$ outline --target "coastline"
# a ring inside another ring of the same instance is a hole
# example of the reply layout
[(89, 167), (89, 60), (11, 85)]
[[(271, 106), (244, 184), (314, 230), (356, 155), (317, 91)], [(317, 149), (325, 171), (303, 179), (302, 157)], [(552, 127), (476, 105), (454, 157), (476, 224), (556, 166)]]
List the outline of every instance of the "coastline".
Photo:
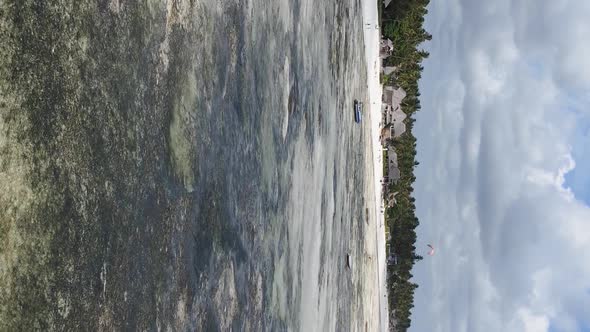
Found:
[(382, 148), (379, 139), (381, 116), (381, 102), (382, 86), (380, 80), (380, 62), (379, 53), (380, 31), (378, 14), (378, 2), (366, 1), (362, 3), (363, 19), (363, 28), (365, 48), (365, 54), (367, 69), (368, 107), (365, 107), (365, 112), (370, 112), (370, 140), (372, 156), (373, 170), (374, 206), (372, 206), (374, 219), (370, 224), (374, 226), (376, 261), (375, 259), (377, 273), (375, 274), (376, 296), (372, 302), (379, 308), (378, 317), (378, 331), (389, 331), (389, 326), (386, 275), (386, 263), (384, 217), (382, 210), (382, 187), (380, 181), (383, 177), (382, 154)]

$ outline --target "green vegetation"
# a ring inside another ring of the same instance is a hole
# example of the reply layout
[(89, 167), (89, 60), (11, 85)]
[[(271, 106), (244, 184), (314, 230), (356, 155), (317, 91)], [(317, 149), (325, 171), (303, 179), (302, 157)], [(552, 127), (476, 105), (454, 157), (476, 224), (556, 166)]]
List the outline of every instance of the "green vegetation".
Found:
[(389, 254), (397, 256), (397, 264), (388, 266), (388, 277), (390, 316), (390, 326), (393, 331), (406, 331), (411, 323), (411, 312), (414, 292), (418, 285), (411, 282), (412, 275), (411, 270), (415, 262), (423, 258), (416, 254), (415, 242), (416, 238), (415, 228), (420, 224), (415, 214), (415, 200), (412, 196), (415, 177), (413, 173), (414, 167), (419, 164), (415, 161), (416, 149), (416, 139), (412, 133), (414, 120), (412, 115), (420, 109), (418, 82), (421, 76), (422, 67), (421, 62), (430, 54), (418, 48), (420, 44), (432, 38), (423, 28), (424, 17), (429, 0), (395, 0), (386, 8), (382, 9), (381, 27), (385, 38), (392, 40), (394, 47), (392, 55), (385, 60), (385, 65), (398, 67), (396, 71), (389, 76), (381, 78), (386, 83), (399, 86), (405, 90), (407, 94), (401, 105), (402, 109), (408, 116), (406, 120), (407, 130), (405, 134), (391, 142), (397, 153), (401, 178), (397, 183), (388, 188), (390, 192), (399, 192), (396, 196), (397, 203), (392, 207), (386, 209), (386, 220), (391, 236), (389, 243)]

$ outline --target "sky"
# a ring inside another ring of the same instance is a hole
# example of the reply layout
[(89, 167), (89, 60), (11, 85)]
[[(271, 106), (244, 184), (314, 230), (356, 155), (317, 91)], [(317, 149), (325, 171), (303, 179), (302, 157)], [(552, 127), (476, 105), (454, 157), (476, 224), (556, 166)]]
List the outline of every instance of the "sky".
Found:
[[(417, 246), (425, 258), (416, 264), (413, 273), (419, 287), (416, 291), (411, 331), (472, 332), (486, 331), (533, 332), (590, 331), (590, 22), (590, 1), (548, 0), (432, 0), (425, 24), (434, 39), (423, 46), (430, 52), (420, 84), (422, 109), (416, 116), (415, 134), (418, 140), (418, 149), (415, 190), (417, 213), (420, 220)], [(437, 247), (437, 254), (431, 258), (425, 255), (428, 242)]]

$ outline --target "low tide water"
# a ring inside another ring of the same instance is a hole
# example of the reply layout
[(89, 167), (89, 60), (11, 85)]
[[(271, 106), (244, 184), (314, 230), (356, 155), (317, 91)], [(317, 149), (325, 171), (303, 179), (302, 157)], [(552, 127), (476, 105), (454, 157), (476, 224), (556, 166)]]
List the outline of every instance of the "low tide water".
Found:
[[(4, 1), (0, 3), (0, 184), (0, 330), (97, 330), (286, 330), (319, 331), (365, 329), (363, 293), (369, 280), (361, 270), (366, 234), (367, 187), (374, 182), (368, 176), (368, 123), (354, 124), (353, 99), (366, 100), (366, 78), (360, 1), (265, 0), (59, 1)], [(346, 268), (346, 253), (353, 255), (352, 270)]]

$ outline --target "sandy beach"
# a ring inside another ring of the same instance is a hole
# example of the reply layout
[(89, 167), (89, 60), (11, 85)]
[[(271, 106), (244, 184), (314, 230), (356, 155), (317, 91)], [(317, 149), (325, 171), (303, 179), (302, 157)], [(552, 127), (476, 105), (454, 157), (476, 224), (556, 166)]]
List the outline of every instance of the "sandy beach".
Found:
[(367, 303), (371, 303), (371, 309), (376, 311), (371, 313), (378, 325), (374, 326), (366, 326), (371, 330), (388, 331), (388, 309), (386, 279), (386, 264), (384, 218), (382, 211), (382, 187), (379, 180), (383, 178), (382, 155), (382, 150), (379, 138), (381, 115), (381, 100), (382, 86), (380, 82), (380, 64), (379, 51), (380, 31), (378, 27), (378, 12), (377, 3), (372, 1), (364, 1), (362, 7), (363, 11), (365, 52), (367, 67), (368, 105), (365, 105), (364, 112), (370, 114), (366, 118), (370, 120), (370, 139), (368, 143), (372, 155), (373, 169), (369, 167), (367, 171), (373, 171), (373, 187), (375, 200), (369, 215), (371, 216), (368, 234), (374, 234), (375, 239), (367, 238), (367, 251), (371, 252), (373, 268), (368, 270), (374, 273), (374, 281), (375, 289), (366, 295), (371, 297)]

